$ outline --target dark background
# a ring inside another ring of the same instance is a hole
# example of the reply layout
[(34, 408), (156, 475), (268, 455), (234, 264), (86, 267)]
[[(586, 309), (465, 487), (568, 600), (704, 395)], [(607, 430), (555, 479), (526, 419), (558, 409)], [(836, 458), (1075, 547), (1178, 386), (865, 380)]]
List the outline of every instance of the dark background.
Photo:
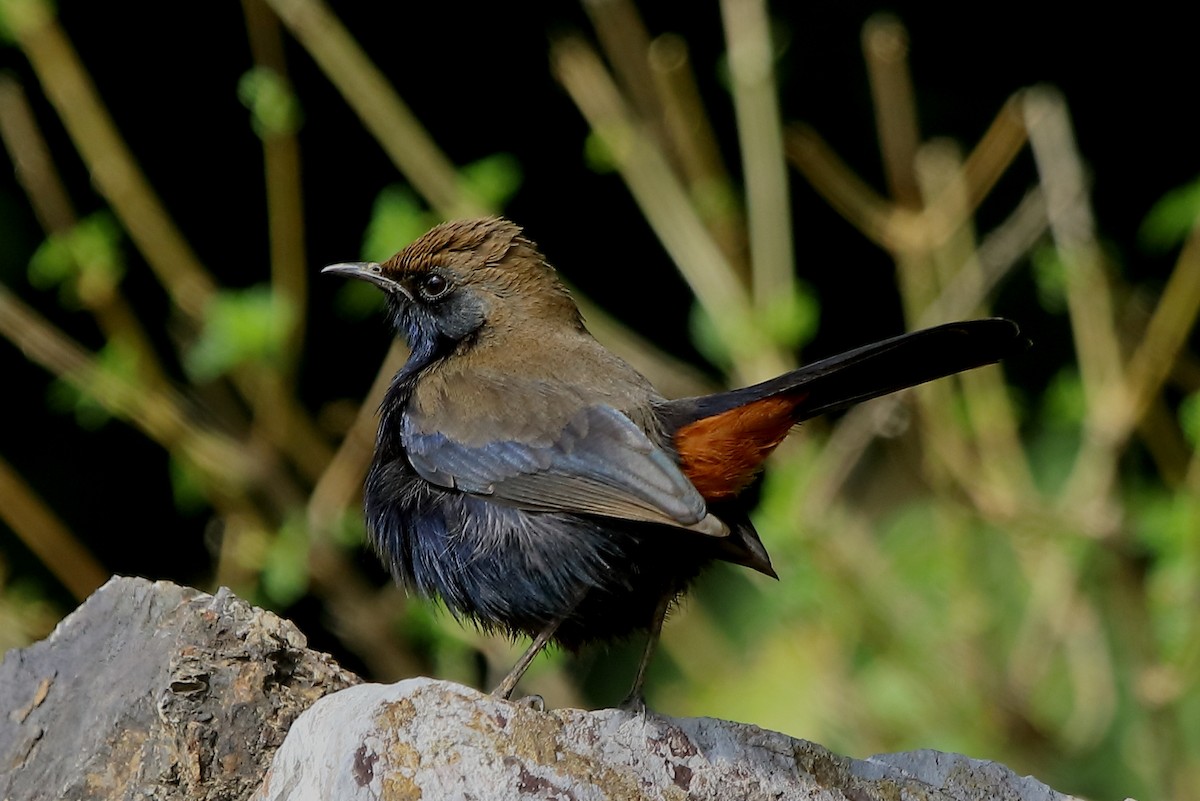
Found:
[[(812, 124), (853, 168), (882, 192), (883, 181), (860, 39), (863, 22), (877, 11), (892, 11), (910, 30), (912, 71), (924, 136), (950, 136), (970, 148), (1012, 92), (1041, 82), (1064, 92), (1091, 175), (1099, 230), (1118, 270), (1132, 284), (1154, 287), (1166, 277), (1174, 255), (1147, 255), (1137, 244), (1138, 225), (1155, 201), (1200, 172), (1195, 126), (1187, 113), (1196, 98), (1195, 29), (1147, 7), (1081, 16), (1039, 2), (936, 11), (925, 4), (772, 4), (781, 51), (777, 66), (784, 120)], [(548, 70), (548, 42), (563, 30), (592, 34), (586, 13), (577, 4), (442, 4), (337, 4), (334, 10), (452, 159), (462, 165), (495, 153), (512, 153), (523, 171), (523, 185), (506, 210), (574, 284), (661, 347), (713, 373), (690, 344), (687, 325), (692, 298), (617, 176), (590, 171), (583, 158), (586, 123)], [(267, 279), (266, 211), (262, 191), (262, 149), (235, 89), (251, 62), (240, 5), (62, 3), (60, 18), (139, 163), (200, 257), (225, 287), (249, 286)], [(165, 452), (119, 422), (81, 433), (72, 416), (46, 409), (49, 376), (6, 342), (0, 344), (0, 451), (111, 571), (205, 586), (212, 573), (205, 533), (208, 516), (181, 514), (172, 502)], [(288, 39), (289, 73), (305, 114), (301, 135), (308, 255), (314, 275), (325, 264), (357, 258), (372, 205), (381, 189), (402, 181), (386, 156), (303, 50)], [(793, 173), (793, 210), (798, 272), (820, 297), (822, 326), (804, 356), (814, 357), (899, 332), (903, 324), (889, 256), (868, 243)], [(300, 390), (308, 408), (364, 394), (389, 343), (382, 320), (349, 323), (332, 313), (333, 285), (314, 277)], [(737, 172), (737, 143), (731, 102), (719, 76), (724, 39), (717, 5), (659, 1), (641, 7), (650, 34), (676, 32), (686, 39), (728, 166)], [(24, 271), (43, 237), (4, 155), (0, 154), (0, 281), (90, 348), (103, 342), (87, 315), (62, 310), (54, 293), (31, 289)], [(1068, 324), (1034, 307), (1023, 270), (1001, 291), (996, 310), (1019, 320), (1038, 346), (1035, 356), (1011, 367), (1009, 378), (1034, 399), (1070, 355)], [(81, 216), (104, 207), (19, 50), (0, 46), (0, 65), (25, 85)], [(11, 533), (0, 525), (0, 547), (11, 575), (38, 583), (66, 612), (74, 603)], [(978, 214), (981, 231), (1000, 221), (1034, 180), (1028, 152)], [(131, 246), (125, 290), (149, 320), (165, 320), (167, 301)], [(337, 646), (302, 622), (319, 648)]]
[[(1073, 113), (1081, 149), (1093, 171), (1095, 207), (1103, 235), (1133, 281), (1163, 278), (1171, 262), (1140, 253), (1134, 236), (1145, 213), (1164, 192), (1193, 177), (1200, 167), (1194, 126), (1187, 123), (1183, 107), (1194, 99), (1194, 33), (1178, 20), (1146, 12), (1070, 14), (1036, 3), (1007, 4), (988, 14), (978, 9), (932, 10), (924, 4), (774, 4), (782, 53), (778, 71), (784, 120), (810, 122), (861, 175), (883, 189), (860, 35), (863, 22), (878, 9), (893, 11), (907, 26), (923, 133), (974, 143), (1011, 92), (1042, 81), (1062, 89)], [(548, 37), (564, 30), (592, 31), (580, 6), (430, 3), (390, 20), (378, 4), (342, 4), (334, 8), (451, 158), (461, 165), (500, 151), (514, 154), (524, 174), (523, 186), (507, 209), (565, 274), (588, 294), (663, 347), (703, 365), (688, 342), (686, 322), (691, 298), (616, 175), (591, 172), (582, 159), (585, 122), (548, 71)], [(260, 144), (236, 95), (237, 81), (251, 63), (238, 4), (205, 4), (203, 12), (167, 4), (134, 4), (117, 12), (107, 4), (66, 2), (60, 18), (142, 167), (202, 259), (225, 285), (246, 286), (265, 279), (267, 258)], [(203, 520), (181, 520), (170, 500), (163, 451), (123, 425), (108, 425), (81, 438), (71, 418), (45, 410), (47, 375), (7, 344), (0, 348), (6, 424), (0, 427), (0, 449), (113, 572), (197, 581), (204, 575)], [(400, 180), (391, 164), (306, 54), (289, 39), (289, 66), (305, 115), (302, 137), (309, 256), (313, 267), (358, 257), (364, 226), (379, 190)], [(823, 322), (807, 353), (817, 355), (896, 332), (902, 324), (888, 256), (868, 243), (794, 175), (797, 270), (819, 293)], [(333, 288), (316, 280), (301, 387), (310, 404), (363, 394), (387, 343), (381, 325), (340, 323), (328, 310)], [(737, 149), (731, 103), (716, 74), (725, 43), (716, 4), (652, 3), (641, 9), (651, 33), (678, 32), (688, 43), (728, 164), (736, 171)], [(12, 176), (6, 154), (0, 156), (0, 278), (86, 344), (99, 341), (86, 318), (58, 311), (53, 294), (29, 290), (23, 270), (43, 236)], [(27, 86), (57, 154), (72, 152), (19, 50), (4, 48), (0, 62)], [(163, 299), (132, 253), (126, 288), (142, 309), (164, 312)], [(59, 160), (81, 214), (101, 208), (79, 161)], [(998, 219), (1026, 187), (1017, 179), (1006, 181), (981, 211), (981, 228)], [(1049, 375), (1049, 365), (1025, 365), (1031, 392)], [(1022, 320), (1038, 339), (1043, 323), (1031, 308)], [(129, 487), (137, 487), (138, 508), (128, 509)], [(4, 552), (21, 550), (4, 531)]]

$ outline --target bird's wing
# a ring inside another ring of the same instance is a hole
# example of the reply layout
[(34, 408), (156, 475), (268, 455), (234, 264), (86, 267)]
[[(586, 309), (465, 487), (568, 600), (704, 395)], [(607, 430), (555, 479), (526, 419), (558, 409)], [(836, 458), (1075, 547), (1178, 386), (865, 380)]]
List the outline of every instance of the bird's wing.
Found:
[(410, 462), (419, 475), (436, 485), (490, 498), (498, 502), (530, 510), (583, 513), (633, 520), (663, 523), (717, 536), (729, 534), (726, 525), (708, 513), (704, 499), (671, 458), (625, 415), (608, 405), (585, 406), (571, 418), (557, 435), (542, 442), (503, 440), (468, 446), (438, 431), (425, 431), (412, 416), (405, 415), (401, 436)]

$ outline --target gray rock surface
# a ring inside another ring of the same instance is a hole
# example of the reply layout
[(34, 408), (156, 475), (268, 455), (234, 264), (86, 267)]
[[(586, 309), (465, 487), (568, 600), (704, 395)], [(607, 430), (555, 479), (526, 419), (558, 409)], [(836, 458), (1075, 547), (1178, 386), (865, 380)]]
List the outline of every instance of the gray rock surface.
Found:
[(265, 768), (297, 715), (322, 695), (358, 682), (327, 656), (308, 650), (304, 636), (291, 624), (222, 590), (215, 596), (164, 582), (114, 577), (60, 624), (48, 638), (27, 648), (9, 651), (0, 665), (0, 798), (12, 801), (31, 799), (230, 799), (246, 798), (261, 781)]
[(392, 685), (363, 684), (324, 698), (299, 717), (277, 755), (256, 801), (447, 799), (559, 799), (578, 801), (606, 799), (809, 799), (825, 801), (983, 801), (1065, 801), (1069, 798), (1030, 778), (1022, 778), (1001, 765), (929, 750), (858, 760), (835, 755), (821, 746), (753, 726), (708, 718), (677, 719), (612, 710), (590, 712), (573, 709), (539, 711), (520, 703), (506, 702), (454, 684), (419, 678)]
[(677, 719), (615, 710), (539, 710), (445, 682), (416, 678), (393, 685), (362, 684), (325, 655), (310, 651), (294, 625), (222, 591), (214, 596), (163, 582), (113, 578), (40, 643), (6, 654), (0, 666), (0, 799), (174, 799), (283, 801), (381, 799), (562, 799), (569, 801), (600, 799), (799, 799), (917, 801), (1066, 801), (1067, 797), (999, 765), (932, 750), (852, 760), (807, 742), (747, 725), (706, 718)]

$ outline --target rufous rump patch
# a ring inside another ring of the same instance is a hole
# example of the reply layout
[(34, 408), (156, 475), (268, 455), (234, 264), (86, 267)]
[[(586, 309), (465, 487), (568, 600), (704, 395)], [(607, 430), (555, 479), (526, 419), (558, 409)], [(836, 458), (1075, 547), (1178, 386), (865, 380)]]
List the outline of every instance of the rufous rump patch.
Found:
[(682, 471), (707, 501), (726, 499), (735, 496), (751, 482), (769, 453), (785, 438), (794, 424), (793, 411), (804, 396), (800, 394), (768, 397), (683, 426), (674, 434), (674, 444), (680, 459)]

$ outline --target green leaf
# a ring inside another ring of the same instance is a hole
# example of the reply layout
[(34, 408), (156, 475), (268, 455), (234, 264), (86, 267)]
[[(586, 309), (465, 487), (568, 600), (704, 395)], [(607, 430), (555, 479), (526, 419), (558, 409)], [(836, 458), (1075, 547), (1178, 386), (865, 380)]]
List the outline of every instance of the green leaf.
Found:
[(309, 575), (308, 562), (309, 546), (307, 529), (300, 518), (288, 521), (280, 528), (267, 550), (261, 575), (262, 590), (277, 608), (287, 607), (303, 596), (308, 589)]
[(689, 328), (691, 339), (698, 351), (715, 366), (725, 372), (729, 372), (733, 365), (732, 353), (726, 340), (716, 323), (700, 303), (693, 303), (689, 317)]
[(348, 550), (356, 549), (365, 545), (367, 541), (365, 521), (360, 510), (356, 509), (343, 515), (332, 528), (330, 534), (333, 541), (338, 545)]
[(380, 262), (384, 261), (420, 236), (438, 222), (438, 218), (424, 207), (410, 189), (401, 185), (392, 185), (382, 190), (376, 199), (364, 237), (362, 255), (365, 260)]
[(190, 462), (172, 453), (169, 459), (168, 468), (173, 500), (176, 508), (181, 514), (194, 514), (207, 507), (208, 503), (204, 488), (205, 484), (202, 473)]
[(599, 174), (605, 174), (615, 172), (617, 168), (617, 158), (607, 139), (599, 134), (594, 130), (589, 130), (584, 143), (584, 160), (589, 169)]
[(1149, 252), (1161, 253), (1174, 248), (1185, 240), (1200, 218), (1200, 177), (1192, 182), (1168, 191), (1148, 212), (1138, 231), (1138, 240), (1143, 249)]
[(1065, 312), (1067, 307), (1066, 296), (1066, 268), (1057, 249), (1051, 245), (1042, 243), (1031, 252), (1032, 277), (1034, 278), (1040, 303), (1047, 312), (1058, 314)]
[(242, 364), (253, 362), (270, 362), (280, 356), (294, 317), (294, 311), (286, 301), (274, 293), (268, 285), (262, 284), (243, 290), (222, 290), (210, 303), (206, 310), (203, 330), (194, 345), (185, 353), (184, 367), (192, 378), (199, 381), (210, 380)]
[[(94, 394), (88, 386), (78, 386), (72, 381), (65, 378), (58, 378), (49, 385), (47, 397), (48, 406), (59, 412), (74, 414), (77, 424), (88, 430), (98, 429), (110, 420), (111, 416), (106, 408), (94, 398)], [(137, 381), (137, 356), (135, 351), (122, 343), (115, 341), (107, 344), (98, 352), (94, 364), (97, 372), (117, 376), (132, 383)]]
[(1181, 427), (1190, 445), (1194, 448), (1200, 448), (1200, 391), (1185, 397), (1179, 407), (1178, 416)]
[(54, 5), (48, 0), (0, 0), (0, 41), (15, 43), (21, 33), (34, 31), (44, 25), (46, 20), (55, 14)]
[(40, 289), (59, 288), (67, 298), (111, 291), (124, 276), (124, 262), (120, 247), (121, 229), (109, 212), (99, 212), (84, 219), (64, 233), (51, 235), (35, 252), (29, 263), (28, 276), (31, 284)]
[(1086, 401), (1079, 372), (1072, 368), (1066, 368), (1057, 373), (1046, 390), (1043, 401), (1043, 411), (1047, 418), (1054, 423), (1076, 426), (1082, 422), (1086, 413)]
[(336, 290), (333, 300), (334, 312), (347, 319), (358, 320), (374, 316), (384, 309), (385, 303), (385, 295), (377, 286), (360, 281), (346, 281)]
[(487, 208), (500, 209), (504, 207), (520, 186), (523, 178), (519, 162), (513, 155), (506, 153), (496, 153), (460, 168), (459, 179), (464, 191), (484, 204)]
[(253, 130), (262, 138), (295, 133), (300, 128), (303, 118), (298, 99), (287, 81), (275, 71), (266, 67), (255, 67), (245, 73), (239, 81), (237, 91), (239, 100), (250, 110)]
[(758, 321), (765, 329), (769, 337), (780, 346), (790, 349), (795, 349), (810, 341), (817, 332), (820, 316), (820, 307), (815, 295), (805, 286), (798, 282), (791, 293), (781, 293), (773, 297), (758, 317)]

